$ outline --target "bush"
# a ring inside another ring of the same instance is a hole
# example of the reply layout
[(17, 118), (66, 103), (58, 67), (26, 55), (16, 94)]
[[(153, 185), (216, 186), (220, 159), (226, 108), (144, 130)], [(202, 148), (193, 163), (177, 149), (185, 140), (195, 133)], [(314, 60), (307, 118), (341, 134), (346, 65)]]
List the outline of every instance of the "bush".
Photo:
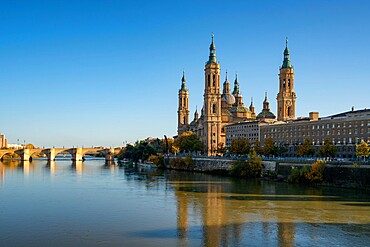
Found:
[(150, 155), (148, 159), (148, 161), (150, 161), (158, 167), (160, 168), (164, 168), (165, 164), (164, 163), (164, 155), (162, 153), (158, 153), (155, 155)]
[(324, 161), (318, 160), (320, 161), (315, 162), (312, 166), (310, 170), (310, 171), (305, 174), (306, 177), (309, 182), (322, 182), (323, 180), (323, 173), (326, 166), (326, 162)]
[(291, 172), (287, 180), (288, 182), (293, 183), (307, 183), (307, 180), (305, 175), (309, 170), (310, 172), (310, 168), (309, 166), (305, 166), (300, 169), (297, 167), (293, 166), (291, 170)]
[(247, 177), (252, 178), (260, 177), (261, 175), (262, 170), (263, 166), (262, 163), (262, 159), (261, 157), (257, 157), (255, 152), (249, 154), (249, 159), (245, 161), (243, 160), (239, 160), (235, 161), (232, 163), (231, 168), (229, 174), (233, 176)]
[(193, 167), (193, 163), (192, 156), (189, 155), (184, 158), (186, 159), (183, 159), (179, 157), (177, 157), (171, 160), (170, 164), (170, 168), (175, 169), (191, 170)]
[(294, 166), (292, 167), (291, 172), (287, 180), (288, 182), (293, 183), (311, 183), (322, 182), (323, 180), (323, 173), (326, 165), (326, 161), (316, 161), (310, 168), (309, 166), (305, 166), (300, 169)]

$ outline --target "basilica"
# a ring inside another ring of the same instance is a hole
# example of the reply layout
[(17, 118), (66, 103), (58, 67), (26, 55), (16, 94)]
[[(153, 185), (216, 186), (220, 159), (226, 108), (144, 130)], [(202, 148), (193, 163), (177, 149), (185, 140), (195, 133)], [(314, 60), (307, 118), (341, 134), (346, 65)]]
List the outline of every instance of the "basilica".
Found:
[(263, 109), (257, 116), (256, 114), (252, 99), (248, 108), (244, 104), (237, 75), (236, 74), (232, 92), (231, 87), (226, 71), (226, 75), (222, 90), (220, 84), (220, 72), (221, 66), (216, 57), (216, 47), (214, 43), (214, 35), (212, 35), (212, 41), (209, 49), (210, 51), (209, 58), (205, 65), (204, 100), (200, 115), (197, 108), (193, 119), (190, 123), (189, 98), (189, 91), (186, 86), (186, 79), (183, 72), (181, 87), (178, 93), (179, 102), (178, 111), (178, 136), (184, 132), (189, 131), (195, 132), (205, 145), (207, 155), (214, 155), (218, 148), (225, 146), (226, 142), (225, 126), (236, 123), (252, 121), (256, 121), (270, 123), (278, 121), (287, 121), (295, 118), (295, 107), (296, 95), (294, 91), (294, 71), (290, 61), (290, 53), (286, 42), (286, 47), (284, 51), (284, 61), (280, 68), (279, 81), (279, 91), (277, 95), (277, 121), (275, 115), (271, 112), (268, 99), (266, 94), (263, 103)]

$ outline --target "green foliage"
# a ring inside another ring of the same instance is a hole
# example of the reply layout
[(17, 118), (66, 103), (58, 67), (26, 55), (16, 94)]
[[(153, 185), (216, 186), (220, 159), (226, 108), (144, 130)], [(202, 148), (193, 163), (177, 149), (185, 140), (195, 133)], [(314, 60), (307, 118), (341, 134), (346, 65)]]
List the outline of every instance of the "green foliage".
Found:
[(272, 138), (266, 138), (265, 141), (264, 148), (263, 146), (263, 151), (264, 155), (268, 156), (272, 155), (276, 155), (277, 153), (277, 148), (274, 143)]
[(190, 131), (189, 132), (185, 132), (183, 133), (175, 140), (174, 145), (178, 148), (180, 152), (190, 152), (203, 151), (204, 149), (204, 145), (201, 141), (197, 136), (196, 134)]
[(365, 141), (362, 141), (360, 144), (356, 145), (356, 153), (357, 157), (363, 157), (364, 159), (368, 157), (369, 157), (370, 153), (370, 149), (368, 145)]
[(225, 154), (226, 152), (226, 148), (224, 144), (225, 143), (220, 142), (218, 145), (217, 149), (217, 153), (221, 154)]
[(293, 183), (313, 183), (322, 182), (323, 180), (323, 176), (324, 170), (326, 166), (326, 162), (324, 161), (316, 161), (311, 167), (309, 166), (305, 166), (300, 169), (297, 167), (293, 166), (291, 170), (291, 172), (287, 180), (288, 182)]
[(324, 161), (316, 161), (312, 166), (309, 172), (305, 173), (305, 175), (306, 179), (310, 182), (322, 182), (323, 180), (323, 173), (326, 166), (326, 162)]
[(231, 154), (236, 154), (240, 155), (247, 154), (250, 152), (250, 144), (248, 139), (244, 138), (236, 138), (238, 139), (234, 139), (231, 143), (229, 150)]
[(280, 156), (288, 151), (288, 149), (284, 146), (279, 146), (276, 148), (276, 152), (278, 156)]
[(263, 153), (263, 148), (262, 150), (261, 145), (259, 141), (260, 140), (255, 140), (254, 144), (253, 145), (253, 149), (256, 153), (258, 155), (262, 155)]
[(144, 161), (148, 159), (150, 155), (153, 155), (157, 153), (157, 150), (150, 144), (147, 141), (143, 140), (142, 141), (138, 141), (133, 145), (127, 145), (126, 147), (118, 156), (119, 159), (124, 159), (122, 158), (130, 159), (136, 162), (140, 160)]
[(158, 167), (160, 168), (164, 168), (165, 167), (164, 160), (164, 155), (162, 153), (158, 153), (154, 155), (153, 154), (149, 156), (148, 161), (150, 161)]
[(190, 170), (192, 169), (193, 165), (193, 163), (192, 156), (189, 155), (184, 158), (186, 159), (182, 159), (181, 157), (176, 157), (170, 161), (170, 168), (173, 169)]
[(300, 169), (297, 167), (293, 166), (291, 170), (291, 172), (287, 180), (288, 182), (293, 183), (305, 183), (307, 182), (305, 174), (310, 170), (310, 168), (309, 166), (305, 166)]
[(319, 156), (324, 157), (335, 157), (335, 156), (337, 152), (337, 147), (331, 143), (330, 139), (325, 139), (324, 144), (324, 146), (320, 147), (319, 152)]
[(314, 155), (315, 153), (315, 149), (312, 144), (312, 142), (310, 138), (306, 138), (304, 141), (304, 143), (299, 146), (298, 145), (297, 151), (297, 155), (301, 157), (309, 157)]
[(253, 178), (260, 177), (261, 175), (262, 169), (263, 167), (262, 162), (262, 158), (256, 155), (256, 152), (253, 152), (249, 154), (249, 159), (245, 161), (243, 160), (238, 160), (233, 162), (231, 166), (230, 173), (230, 175), (235, 176), (246, 177)]

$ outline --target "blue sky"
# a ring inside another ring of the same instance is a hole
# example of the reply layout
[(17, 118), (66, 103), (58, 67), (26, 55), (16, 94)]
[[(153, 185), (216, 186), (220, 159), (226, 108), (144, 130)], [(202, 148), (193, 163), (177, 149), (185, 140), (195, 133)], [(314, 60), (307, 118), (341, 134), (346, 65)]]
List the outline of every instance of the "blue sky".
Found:
[(278, 89), (278, 70), (282, 63), (286, 36), (288, 36), (292, 63), (295, 69), (295, 87), (297, 95), (297, 116), (307, 116), (309, 111), (318, 111), (323, 116), (349, 110), (353, 105), (356, 109), (369, 108), (370, 54), (370, 1), (180, 1), (115, 1), (111, 0), (59, 1), (32, 1), (0, 0), (0, 78), (2, 107), (0, 121), (0, 132), (5, 133), (11, 143), (27, 141), (40, 146), (89, 146), (94, 145), (115, 146), (152, 136), (159, 137), (175, 135), (177, 126), (177, 95), (181, 82), (182, 70), (185, 69), (190, 96), (191, 117), (197, 104), (200, 109), (203, 102), (204, 78), (204, 64), (208, 57), (211, 32), (215, 34), (217, 57), (221, 64), (223, 82), (226, 69), (232, 82), (237, 71), (245, 105), (249, 104), (253, 95), (257, 112), (261, 111), (264, 92), (268, 92), (272, 111), (276, 112), (276, 96)]

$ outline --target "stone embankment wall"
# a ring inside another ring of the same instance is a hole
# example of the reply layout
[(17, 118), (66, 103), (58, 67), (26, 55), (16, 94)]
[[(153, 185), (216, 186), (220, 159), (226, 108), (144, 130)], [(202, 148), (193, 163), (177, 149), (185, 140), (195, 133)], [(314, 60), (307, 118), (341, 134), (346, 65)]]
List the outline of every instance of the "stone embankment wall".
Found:
[[(206, 158), (202, 157), (202, 158), (193, 157), (192, 171), (202, 172), (211, 173), (228, 173), (230, 169), (231, 165), (234, 160), (229, 159), (211, 158)], [(174, 159), (174, 157), (170, 157), (170, 160)], [(168, 164), (167, 167), (169, 168)]]
[[(348, 187), (368, 189), (370, 190), (370, 165), (362, 165), (358, 166), (350, 165), (333, 165), (327, 164), (324, 173), (324, 179), (326, 183), (341, 187)], [(193, 163), (191, 171), (222, 174), (228, 174), (230, 170), (233, 160), (220, 158), (193, 157)], [(290, 163), (271, 161), (263, 161), (264, 169), (273, 172), (277, 175), (286, 179), (290, 174), (292, 167), (301, 168), (311, 164), (295, 163)], [(170, 156), (169, 161), (175, 157), (171, 157)]]

